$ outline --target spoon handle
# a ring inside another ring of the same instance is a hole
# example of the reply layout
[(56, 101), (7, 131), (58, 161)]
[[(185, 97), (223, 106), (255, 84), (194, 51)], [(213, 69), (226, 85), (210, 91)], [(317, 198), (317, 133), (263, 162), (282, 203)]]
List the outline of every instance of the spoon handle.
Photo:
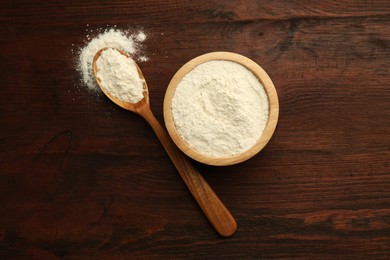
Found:
[(227, 237), (233, 235), (236, 230), (237, 226), (236, 222), (230, 213), (205, 180), (197, 170), (193, 166), (188, 157), (183, 154), (175, 145), (165, 129), (161, 125), (155, 117), (149, 107), (138, 112), (150, 124), (181, 176), (188, 188), (210, 222), (218, 233), (222, 236)]

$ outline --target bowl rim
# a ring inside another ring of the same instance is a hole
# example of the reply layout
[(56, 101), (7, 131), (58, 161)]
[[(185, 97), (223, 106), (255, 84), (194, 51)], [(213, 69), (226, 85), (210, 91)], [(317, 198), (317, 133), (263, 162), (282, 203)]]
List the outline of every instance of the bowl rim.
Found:
[[(202, 163), (215, 166), (224, 166), (236, 164), (247, 160), (254, 156), (262, 150), (272, 137), (277, 125), (279, 114), (279, 104), (277, 92), (271, 79), (262, 67), (252, 60), (242, 55), (235, 53), (218, 51), (220, 52), (211, 52), (195, 57), (183, 65), (175, 74), (172, 78), (167, 88), (164, 99), (163, 108), (163, 114), (166, 127), (171, 138), (181, 151), (191, 158)], [(208, 156), (197, 151), (193, 148), (184, 140), (176, 129), (171, 109), (172, 99), (175, 93), (177, 86), (181, 81), (184, 76), (197, 66), (201, 64), (213, 60), (219, 60), (232, 61), (242, 65), (252, 72), (256, 76), (263, 86), (267, 95), (269, 104), (269, 113), (266, 126), (261, 136), (252, 147), (239, 154), (227, 157), (216, 157)]]

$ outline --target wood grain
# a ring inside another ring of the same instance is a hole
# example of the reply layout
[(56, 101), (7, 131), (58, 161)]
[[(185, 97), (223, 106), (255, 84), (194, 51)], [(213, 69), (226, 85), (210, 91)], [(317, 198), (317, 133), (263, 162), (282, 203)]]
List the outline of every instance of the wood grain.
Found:
[[(359, 1), (156, 1), (17, 1), (6, 0), (0, 2), (0, 93), (2, 97), (0, 110), (0, 259), (122, 259), (361, 259), (388, 259), (390, 255), (390, 109), (389, 105), (390, 95), (390, 6), (386, 0)], [(232, 238), (223, 239), (215, 233), (192, 199), (154, 133), (143, 119), (118, 108), (101, 94), (91, 93), (82, 85), (76, 68), (78, 48), (84, 46), (87, 28), (92, 37), (108, 24), (123, 29), (131, 27), (142, 28), (149, 33), (143, 49), (150, 59), (140, 65), (149, 85), (151, 105), (157, 119), (163, 123), (163, 98), (170, 79), (181, 66), (196, 56), (213, 51), (231, 51), (247, 56), (265, 69), (273, 81), (279, 95), (280, 113), (277, 130), (263, 151), (245, 163), (221, 168), (195, 163), (197, 168), (236, 218), (239, 228)]]

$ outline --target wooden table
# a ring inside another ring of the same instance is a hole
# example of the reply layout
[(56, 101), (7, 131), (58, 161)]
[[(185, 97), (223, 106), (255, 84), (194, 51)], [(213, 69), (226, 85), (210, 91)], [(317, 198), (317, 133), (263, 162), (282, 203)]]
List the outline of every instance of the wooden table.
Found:
[[(20, 1), (3, 0), (0, 5), (0, 120), (0, 259), (49, 259), (54, 258), (83, 259), (249, 259), (293, 258), (298, 259), (390, 259), (390, 5), (388, 1), (202, 1), (44, 1), (40, 0)], [(98, 28), (141, 28), (149, 35), (143, 46), (150, 60), (140, 64), (149, 84), (152, 108), (159, 121), (163, 123), (162, 108), (165, 91), (172, 76), (188, 60), (210, 51), (231, 51), (247, 56), (262, 66), (273, 80), (279, 95), (280, 107), (279, 123), (273, 139), (260, 154), (242, 164), (219, 168), (194, 163), (237, 220), (238, 230), (232, 238), (221, 238), (213, 229), (191, 196), (150, 127), (139, 117), (117, 107), (101, 94), (90, 93), (81, 82), (76, 66), (78, 48), (83, 47), (88, 33), (93, 38)]]

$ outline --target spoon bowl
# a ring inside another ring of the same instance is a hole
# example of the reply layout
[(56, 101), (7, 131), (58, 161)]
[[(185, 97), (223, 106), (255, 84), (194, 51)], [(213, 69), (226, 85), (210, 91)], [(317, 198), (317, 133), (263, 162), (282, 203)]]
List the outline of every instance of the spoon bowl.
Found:
[[(144, 87), (145, 91), (143, 93), (144, 98), (139, 101), (140, 102), (134, 103), (123, 101), (113, 95), (103, 87), (102, 87), (100, 79), (97, 76), (97, 72), (98, 70), (96, 62), (104, 51), (105, 51), (110, 48), (101, 48), (95, 55), (93, 61), (93, 72), (97, 83), (102, 92), (113, 102), (119, 106), (129, 111), (139, 114), (143, 107), (145, 106), (149, 107), (150, 106), (149, 99), (149, 93), (147, 83), (143, 74), (141, 70), (136, 62), (134, 62), (136, 66), (139, 76), (143, 81), (144, 79)], [(116, 49), (115, 50), (127, 58), (132, 59), (127, 54), (120, 50)]]
[[(100, 56), (108, 48), (104, 48), (97, 52), (93, 60), (93, 70), (96, 81), (98, 85), (105, 95), (112, 101), (119, 106), (127, 110), (135, 113), (143, 117), (150, 125), (153, 129), (188, 188), (202, 210), (216, 231), (222, 236), (227, 237), (233, 235), (237, 228), (236, 222), (230, 213), (202, 176), (192, 165), (188, 157), (183, 154), (175, 145), (165, 129), (160, 124), (153, 114), (150, 108), (148, 89), (146, 81), (142, 72), (136, 63), (139, 76), (144, 80), (145, 91), (143, 92), (144, 98), (136, 103), (126, 102), (117, 98), (103, 88), (101, 82), (97, 76), (98, 68), (96, 63)], [(125, 53), (119, 50), (116, 50), (129, 59), (131, 58)]]

